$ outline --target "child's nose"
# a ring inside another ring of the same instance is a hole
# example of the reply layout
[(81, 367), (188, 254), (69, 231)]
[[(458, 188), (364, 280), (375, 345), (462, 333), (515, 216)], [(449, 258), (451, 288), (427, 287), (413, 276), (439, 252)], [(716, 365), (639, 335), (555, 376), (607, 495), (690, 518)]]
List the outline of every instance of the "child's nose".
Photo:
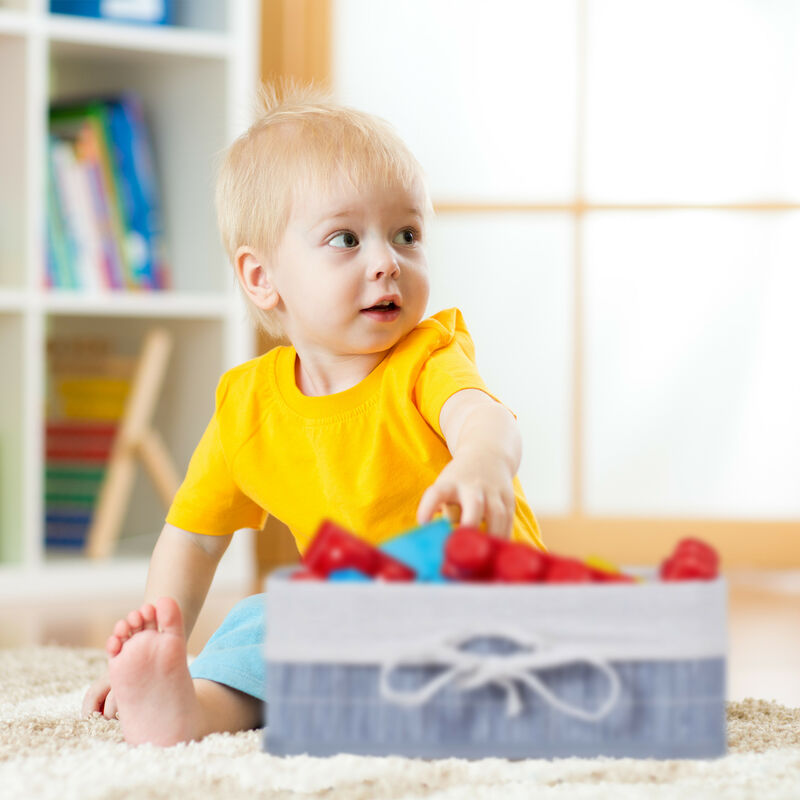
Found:
[(396, 277), (400, 270), (398, 261), (396, 256), (391, 247), (385, 246), (378, 246), (372, 251), (369, 262), (369, 274), (372, 279), (379, 279), (385, 275)]

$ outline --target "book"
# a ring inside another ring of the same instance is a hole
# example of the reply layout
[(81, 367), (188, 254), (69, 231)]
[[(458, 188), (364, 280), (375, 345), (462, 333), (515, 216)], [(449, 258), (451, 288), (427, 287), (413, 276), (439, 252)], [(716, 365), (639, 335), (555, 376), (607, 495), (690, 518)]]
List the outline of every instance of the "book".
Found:
[(56, 180), (69, 243), (71, 278), (70, 288), (80, 288), (90, 291), (100, 288), (100, 280), (96, 270), (101, 248), (100, 234), (92, 208), (87, 176), (78, 161), (75, 150), (67, 142), (57, 141), (52, 144), (52, 155)]
[(60, 288), (72, 289), (78, 288), (77, 265), (80, 259), (80, 245), (78, 241), (78, 231), (73, 218), (73, 209), (71, 205), (68, 191), (69, 171), (66, 161), (71, 153), (69, 146), (59, 140), (51, 139), (50, 146), (50, 168), (53, 209), (54, 213), (50, 222), (54, 239), (54, 251), (56, 256), (54, 277), (57, 281)]
[(58, 187), (55, 176), (54, 151), (57, 146), (57, 141), (51, 137), (49, 141), (48, 160), (47, 203), (47, 268), (46, 277), (48, 286), (52, 287), (67, 288), (72, 286), (73, 282), (71, 271), (72, 257), (70, 249), (69, 234), (66, 221), (62, 212), (62, 206), (57, 195)]
[(160, 202), (152, 154), (152, 149), (140, 99), (134, 94), (128, 93), (109, 103), (109, 122), (114, 154), (112, 162), (117, 170), (117, 178), (126, 226), (126, 253), (135, 284), (143, 288), (156, 289), (168, 288), (163, 249)]
[(125, 93), (111, 98), (52, 104), (49, 117), (50, 127), (53, 193), (52, 226), (48, 220), (48, 247), (47, 280), (58, 288), (152, 290), (169, 288), (170, 280), (165, 255), (161, 208), (152, 148), (141, 101), (134, 93)]
[(172, 25), (175, 17), (174, 0), (50, 0), (50, 13), (64, 14), (111, 20), (111, 21), (152, 25)]

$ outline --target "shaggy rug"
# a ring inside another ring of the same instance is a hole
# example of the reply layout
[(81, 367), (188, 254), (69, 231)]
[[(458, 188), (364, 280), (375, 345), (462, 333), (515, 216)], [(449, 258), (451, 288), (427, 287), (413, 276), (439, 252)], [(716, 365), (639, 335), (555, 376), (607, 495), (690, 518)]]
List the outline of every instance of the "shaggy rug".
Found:
[(278, 758), (260, 752), (260, 732), (212, 735), (200, 742), (163, 749), (147, 746), (129, 748), (122, 740), (118, 723), (98, 716), (82, 720), (78, 712), (82, 696), (90, 681), (104, 670), (105, 660), (102, 651), (56, 647), (0, 650), (0, 798), (27, 798), (98, 800), (102, 798), (234, 798), (285, 800), (292, 798), (324, 798), (328, 800), (376, 800), (480, 798), (510, 800), (525, 798), (683, 798), (800, 798), (800, 711), (759, 699), (728, 705), (729, 755), (713, 761), (605, 759), (574, 759), (507, 761), (500, 759), (431, 761), (342, 755), (326, 759), (306, 757)]

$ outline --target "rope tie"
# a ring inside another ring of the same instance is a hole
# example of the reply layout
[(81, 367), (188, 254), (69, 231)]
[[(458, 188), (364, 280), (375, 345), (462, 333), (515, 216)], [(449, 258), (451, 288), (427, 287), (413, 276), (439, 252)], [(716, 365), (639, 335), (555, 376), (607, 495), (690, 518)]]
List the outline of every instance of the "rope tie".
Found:
[[(444, 639), (437, 643), (421, 647), (397, 658), (383, 662), (380, 679), (380, 690), (383, 698), (400, 705), (415, 706), (424, 704), (451, 682), (458, 690), (468, 691), (494, 683), (506, 691), (507, 702), (506, 713), (509, 718), (519, 715), (523, 707), (520, 684), (524, 684), (538, 694), (552, 707), (570, 716), (587, 721), (598, 721), (607, 715), (618, 701), (621, 691), (620, 679), (615, 669), (606, 661), (575, 649), (546, 643), (538, 636), (509, 631), (471, 632)], [(604, 674), (609, 684), (608, 694), (602, 704), (594, 711), (564, 702), (548, 688), (535, 673), (540, 670), (579, 663), (588, 664)], [(393, 672), (403, 666), (429, 666), (435, 664), (448, 668), (415, 690), (406, 691), (393, 688), (390, 680)], [(508, 639), (526, 650), (505, 656), (467, 652), (461, 648), (471, 640), (484, 637)]]

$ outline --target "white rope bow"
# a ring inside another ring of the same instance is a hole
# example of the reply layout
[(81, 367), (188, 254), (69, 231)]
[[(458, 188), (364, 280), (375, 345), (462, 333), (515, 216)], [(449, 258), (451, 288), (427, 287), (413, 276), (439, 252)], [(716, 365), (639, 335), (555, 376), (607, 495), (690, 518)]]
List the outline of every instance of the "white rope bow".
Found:
[[(422, 705), (435, 695), (438, 691), (451, 682), (460, 690), (470, 690), (493, 683), (503, 687), (507, 694), (507, 715), (512, 718), (521, 712), (523, 704), (518, 682), (526, 685), (536, 692), (554, 708), (568, 715), (587, 721), (597, 721), (606, 716), (618, 701), (621, 689), (619, 675), (606, 661), (565, 647), (549, 646), (539, 637), (515, 632), (491, 632), (483, 633), (467, 633), (446, 639), (403, 656), (383, 662), (379, 687), (383, 698), (400, 705)], [(605, 674), (609, 682), (609, 693), (600, 707), (592, 711), (567, 703), (556, 696), (532, 671), (575, 663), (590, 664)], [(390, 681), (391, 673), (400, 666), (428, 666), (435, 664), (450, 667), (416, 690), (406, 691), (393, 688)], [(470, 640), (487, 637), (509, 639), (527, 650), (507, 655), (482, 654), (464, 651), (461, 647)]]

